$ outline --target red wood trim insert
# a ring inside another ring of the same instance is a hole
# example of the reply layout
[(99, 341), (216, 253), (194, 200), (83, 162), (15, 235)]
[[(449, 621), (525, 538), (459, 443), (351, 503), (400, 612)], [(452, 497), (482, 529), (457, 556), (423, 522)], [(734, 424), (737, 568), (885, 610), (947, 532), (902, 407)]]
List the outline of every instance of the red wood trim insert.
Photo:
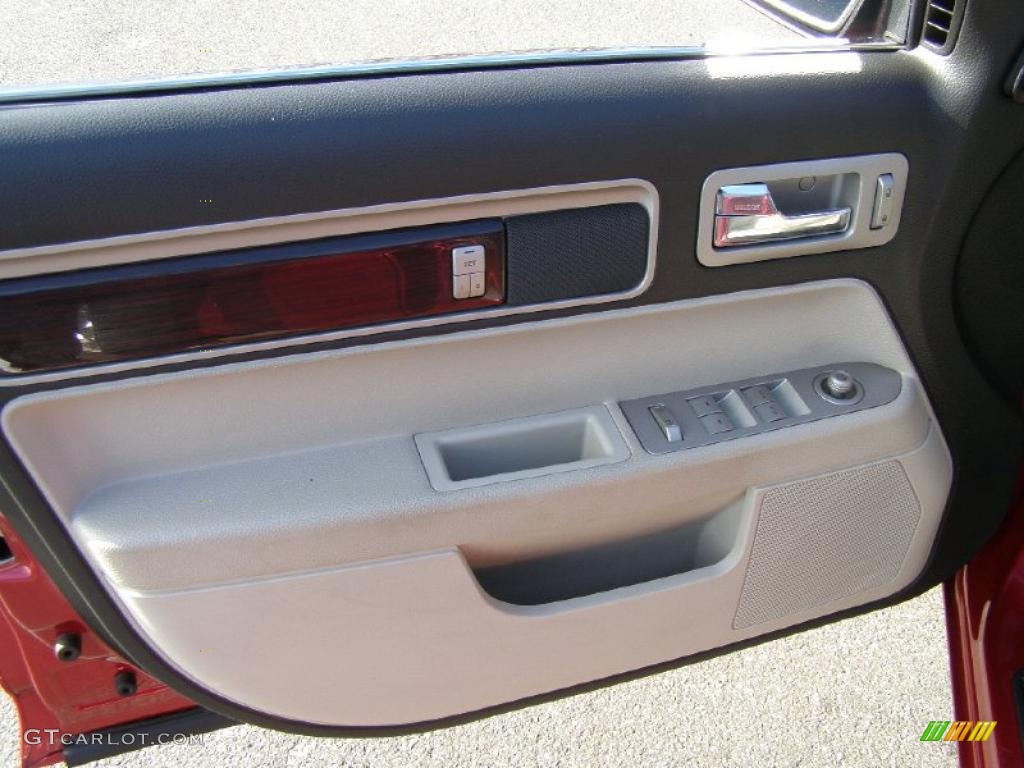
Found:
[[(255, 248), (19, 279), (0, 283), (0, 367), (6, 373), (36, 372), (186, 352), (258, 340), (269, 340), (477, 309), (505, 302), (505, 239), (502, 221), (491, 219)], [(460, 301), (453, 298), (452, 247), (481, 243), (486, 249), (485, 295)]]

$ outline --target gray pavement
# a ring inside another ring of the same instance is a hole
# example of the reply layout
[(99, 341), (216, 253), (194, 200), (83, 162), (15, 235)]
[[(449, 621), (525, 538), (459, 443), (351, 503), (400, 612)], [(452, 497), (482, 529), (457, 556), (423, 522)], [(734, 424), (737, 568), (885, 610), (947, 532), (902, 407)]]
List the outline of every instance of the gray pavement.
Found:
[[(935, 590), (914, 601), (683, 669), (435, 733), (407, 737), (353, 741), (313, 739), (240, 726), (209, 735), (202, 747), (158, 747), (105, 761), (99, 765), (202, 767), (213, 765), (280, 766), (671, 766), (955, 766), (954, 747), (917, 741), (928, 720), (952, 717), (941, 593)], [(83, 0), (58, 4), (24, 0), (6, 0), (0, 40), (0, 87), (162, 76), (189, 73), (465, 53), (607, 46), (793, 41), (794, 36), (738, 0), (522, 0), (384, 1), (380, 0), (299, 0), (257, 4), (247, 0)], [(0, 696), (0, 762), (17, 765), (18, 729), (13, 705)]]
[(620, 47), (654, 45), (686, 45), (745, 40), (763, 45), (794, 40), (797, 36), (739, 0), (413, 0), (282, 0), (256, 3), (251, 0), (82, 0), (49, 4), (34, 0), (5, 0), (0, 39), (0, 87), (165, 76), (189, 73), (354, 62), (380, 59), (588, 47)]

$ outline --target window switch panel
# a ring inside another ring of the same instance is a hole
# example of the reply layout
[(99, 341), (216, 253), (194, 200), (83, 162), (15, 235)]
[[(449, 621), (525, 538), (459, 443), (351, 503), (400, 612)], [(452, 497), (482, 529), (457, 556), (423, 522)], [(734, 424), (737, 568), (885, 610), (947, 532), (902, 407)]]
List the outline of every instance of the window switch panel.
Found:
[[(620, 401), (620, 408), (645, 450), (653, 455), (706, 446), (727, 440), (741, 439), (887, 404), (896, 399), (902, 388), (902, 377), (898, 372), (872, 363), (846, 362), (832, 365), (759, 376), (744, 380)], [(857, 396), (845, 399), (832, 396), (822, 384), (830, 374), (837, 378), (839, 372), (855, 383)]]

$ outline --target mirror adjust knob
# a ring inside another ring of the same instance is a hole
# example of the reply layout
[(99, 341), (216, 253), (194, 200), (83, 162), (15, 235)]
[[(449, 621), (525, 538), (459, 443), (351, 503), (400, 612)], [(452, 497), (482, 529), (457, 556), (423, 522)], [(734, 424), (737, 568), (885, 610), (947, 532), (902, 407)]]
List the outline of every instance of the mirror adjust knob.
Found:
[(849, 399), (855, 395), (857, 387), (855, 380), (846, 371), (830, 371), (821, 382), (821, 388), (827, 395), (835, 399), (840, 400)]

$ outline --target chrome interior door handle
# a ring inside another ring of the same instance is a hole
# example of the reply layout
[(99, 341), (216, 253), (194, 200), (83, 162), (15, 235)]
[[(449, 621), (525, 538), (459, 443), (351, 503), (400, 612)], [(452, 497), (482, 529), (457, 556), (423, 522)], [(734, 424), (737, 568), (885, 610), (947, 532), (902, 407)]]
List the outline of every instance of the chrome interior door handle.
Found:
[(848, 207), (831, 210), (789, 216), (779, 212), (767, 185), (763, 183), (723, 186), (717, 193), (714, 232), (714, 246), (721, 248), (842, 233), (848, 228), (852, 210)]

